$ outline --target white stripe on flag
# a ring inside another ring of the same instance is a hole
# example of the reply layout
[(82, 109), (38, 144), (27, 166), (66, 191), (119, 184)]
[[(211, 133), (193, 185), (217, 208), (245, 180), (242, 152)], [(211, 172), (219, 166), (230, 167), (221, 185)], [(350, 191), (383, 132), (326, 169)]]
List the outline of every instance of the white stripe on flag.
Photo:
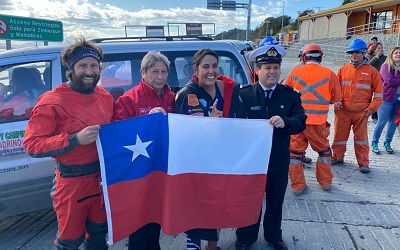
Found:
[[(103, 150), (100, 137), (99, 135), (96, 140), (96, 145), (98, 152), (100, 165), (101, 177), (101, 185), (103, 193), (104, 200), (105, 206), (106, 211), (111, 211), (111, 209), (108, 192), (107, 184), (106, 171), (103, 153)], [(108, 239), (107, 243), (110, 245), (114, 244), (113, 240), (112, 219), (111, 213), (107, 212), (107, 219), (108, 225), (107, 223), (108, 231), (108, 236), (107, 234)]]
[(168, 114), (169, 128), (169, 145), (168, 168), (168, 174), (173, 175), (185, 173), (236, 174), (266, 174), (268, 166), (272, 142), (273, 127), (268, 122), (268, 120), (254, 119), (213, 118), (172, 114)]

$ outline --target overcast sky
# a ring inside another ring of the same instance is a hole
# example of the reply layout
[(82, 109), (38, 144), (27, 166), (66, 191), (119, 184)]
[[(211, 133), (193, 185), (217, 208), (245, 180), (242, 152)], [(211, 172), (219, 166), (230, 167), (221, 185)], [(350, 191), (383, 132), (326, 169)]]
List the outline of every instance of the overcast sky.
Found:
[[(165, 25), (170, 22), (184, 23), (188, 22), (201, 23), (215, 23), (216, 34), (234, 28), (247, 29), (247, 9), (239, 9), (232, 11), (206, 10), (207, 0), (101, 0), (0, 0), (0, 14), (63, 21), (64, 41), (70, 41), (78, 35), (83, 35), (89, 38), (102, 37), (125, 36), (125, 25)], [(308, 9), (325, 10), (337, 7), (341, 5), (342, 0), (278, 0), (274, 1), (260, 0), (252, 0), (251, 29), (255, 29), (264, 19), (270, 16), (275, 17), (285, 14), (290, 16), (294, 19), (298, 16), (297, 11), (302, 11)], [(145, 35), (144, 28), (140, 30), (130, 28), (127, 35)], [(5, 48), (5, 40), (0, 40), (0, 49)], [(236, 2), (248, 4), (248, 0)], [(18, 46), (13, 40), (13, 47)], [(170, 32), (176, 32), (172, 28)]]

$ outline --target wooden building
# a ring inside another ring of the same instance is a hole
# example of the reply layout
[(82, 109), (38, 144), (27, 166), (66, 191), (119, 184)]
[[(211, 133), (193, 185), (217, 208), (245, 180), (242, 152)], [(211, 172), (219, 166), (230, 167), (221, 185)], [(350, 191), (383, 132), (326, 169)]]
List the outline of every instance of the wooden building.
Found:
[(351, 35), (382, 34), (389, 34), (398, 33), (400, 24), (400, 0), (359, 0), (359, 1), (340, 6), (336, 8), (331, 9), (314, 13), (310, 13), (306, 16), (302, 16), (296, 19), (299, 23), (299, 39), (308, 41), (322, 38), (345, 37)]

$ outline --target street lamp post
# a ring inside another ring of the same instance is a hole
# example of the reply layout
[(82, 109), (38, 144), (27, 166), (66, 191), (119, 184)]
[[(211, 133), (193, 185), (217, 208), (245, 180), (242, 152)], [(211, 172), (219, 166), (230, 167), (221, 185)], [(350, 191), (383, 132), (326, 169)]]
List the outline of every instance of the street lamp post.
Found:
[(309, 43), (310, 35), (310, 20), (311, 14), (314, 12), (309, 11), (308, 13), (307, 11), (308, 19), (308, 32), (307, 43)]
[(251, 22), (250, 23), (251, 19), (251, 10), (252, 0), (249, 0), (248, 7), (247, 5), (248, 11), (247, 25), (246, 34), (246, 41), (250, 40), (249, 39), (250, 24)]
[[(300, 21), (301, 20), (297, 19), (298, 23), (297, 36), (297, 41), (300, 37)], [(298, 15), (298, 19), (299, 18), (301, 13), (303, 12), (301, 11), (297, 11)]]
[[(236, 11), (236, 8), (247, 8), (248, 12), (247, 20), (246, 39), (247, 40), (249, 40), (250, 27), (251, 21), (251, 10), (252, 0), (249, 0), (249, 4), (243, 3), (238, 3), (235, 1), (231, 1), (211, 0), (207, 0), (207, 9), (216, 10), (225, 10), (232, 11)], [(239, 34), (239, 26), (238, 28), (238, 34)], [(238, 35), (238, 39), (239, 39), (239, 35)]]
[(282, 14), (281, 27), (281, 31), (283, 35), (284, 20), (284, 12), (285, 4), (285, 0), (283, 2), (283, 10)]
[(268, 20), (265, 21), (266, 25), (266, 36), (268, 36), (268, 24), (271, 22)]

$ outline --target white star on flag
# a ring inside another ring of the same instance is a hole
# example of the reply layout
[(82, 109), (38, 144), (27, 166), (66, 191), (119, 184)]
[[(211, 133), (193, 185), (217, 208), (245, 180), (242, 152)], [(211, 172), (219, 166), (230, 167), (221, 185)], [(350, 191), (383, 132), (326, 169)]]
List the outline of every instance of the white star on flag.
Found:
[(150, 158), (146, 149), (149, 144), (153, 142), (152, 141), (144, 142), (142, 142), (139, 136), (138, 134), (136, 138), (136, 145), (122, 146), (132, 151), (133, 152), (132, 161), (132, 163), (137, 156), (142, 155), (148, 158)]

